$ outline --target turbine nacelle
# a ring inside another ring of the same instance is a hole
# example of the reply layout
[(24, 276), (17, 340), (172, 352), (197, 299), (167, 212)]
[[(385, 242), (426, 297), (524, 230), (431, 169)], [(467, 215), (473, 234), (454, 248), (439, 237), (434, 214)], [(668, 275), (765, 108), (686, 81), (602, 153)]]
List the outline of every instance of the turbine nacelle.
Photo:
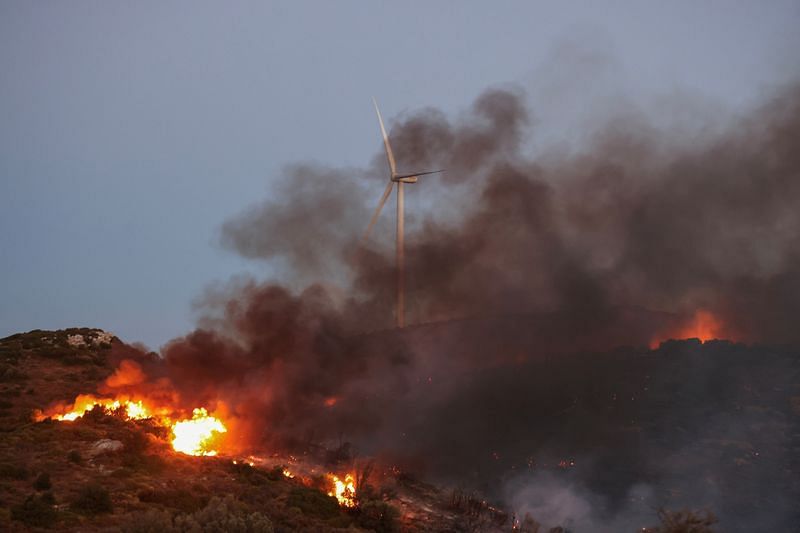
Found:
[(444, 169), (439, 169), (441, 170), (428, 171), (409, 174), (404, 174), (400, 175), (394, 174), (391, 176), (390, 180), (394, 182), (413, 183), (417, 182), (419, 177), (425, 175), (444, 172)]
[[(377, 102), (373, 99), (376, 113), (378, 118), (387, 161), (389, 168), (389, 179), (377, 207), (363, 236), (361, 241), (366, 241), (380, 214), (383, 207), (396, 185), (398, 190), (398, 201), (402, 204), (402, 185), (406, 183), (410, 184), (417, 183), (419, 177), (422, 176), (443, 172), (444, 170), (425, 171), (412, 173), (401, 173), (397, 172), (395, 159)], [(402, 206), (398, 210), (398, 225), (402, 229)]]

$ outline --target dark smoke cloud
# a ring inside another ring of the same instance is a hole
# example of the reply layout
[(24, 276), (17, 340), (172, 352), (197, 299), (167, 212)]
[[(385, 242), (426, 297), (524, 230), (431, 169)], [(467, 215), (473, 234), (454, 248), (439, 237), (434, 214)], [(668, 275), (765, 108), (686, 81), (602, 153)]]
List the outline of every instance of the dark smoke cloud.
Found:
[[(331, 440), (343, 434), (368, 450), (426, 466), (431, 472), (497, 492), (504, 471), (519, 467), (531, 453), (556, 460), (561, 453), (576, 453), (595, 466), (582, 471), (579, 491), (604, 492), (603, 513), (615, 513), (638, 483), (656, 483), (669, 473), (653, 467), (654, 444), (640, 445), (632, 434), (605, 429), (604, 412), (591, 405), (592, 391), (613, 392), (618, 383), (607, 368), (624, 375), (628, 366), (600, 365), (567, 354), (597, 352), (620, 346), (643, 346), (703, 308), (719, 319), (727, 336), (747, 342), (798, 343), (800, 299), (800, 88), (794, 85), (746, 116), (735, 118), (729, 130), (687, 140), (645, 121), (638, 113), (624, 114), (596, 128), (588, 143), (573, 150), (531, 151), (537, 125), (521, 91), (494, 89), (480, 95), (471, 108), (454, 120), (430, 108), (404, 116), (392, 126), (390, 134), (401, 169), (448, 168), (447, 173), (408, 187), (410, 212), (407, 248), (408, 322), (418, 325), (401, 332), (391, 330), (394, 277), (389, 213), (364, 247), (358, 241), (384, 183), (385, 162), (379, 153), (368, 170), (334, 170), (300, 164), (289, 169), (271, 198), (225, 223), (222, 230), (223, 245), (247, 257), (270, 261), (281, 282), (242, 281), (206, 299), (201, 328), (165, 346), (162, 361), (147, 368), (152, 375), (168, 378), (186, 399), (225, 402), (241, 425), (239, 434), (251, 445), (272, 447)], [(620, 470), (620, 452), (635, 467)], [(578, 436), (584, 433), (597, 437), (588, 443)], [(610, 485), (607, 472), (619, 473)], [(650, 379), (644, 372), (634, 382)]]
[[(398, 122), (390, 134), (402, 168), (448, 168), (438, 184), (431, 178), (411, 187), (409, 205), (423, 194), (408, 245), (409, 312), (414, 322), (510, 313), (565, 311), (580, 318), (605, 316), (615, 309), (636, 307), (680, 313), (709, 308), (743, 339), (797, 340), (792, 318), (798, 310), (798, 265), (800, 179), (796, 145), (799, 134), (798, 88), (792, 87), (751, 115), (737, 120), (730, 131), (689, 143), (673, 141), (671, 133), (626, 115), (598, 129), (588, 146), (568, 154), (551, 154), (536, 158), (526, 156), (527, 138), (536, 135), (521, 92), (494, 89), (480, 96), (470, 111), (453, 123), (436, 110), (423, 110)], [(345, 264), (350, 266), (352, 297), (361, 304), (374, 300), (377, 305), (351, 306), (347, 312), (374, 325), (376, 313), (382, 313), (384, 326), (391, 325), (389, 232), (387, 226), (367, 252), (355, 253), (371, 204), (380, 192), (382, 169), (375, 164), (371, 172), (346, 172), (297, 167), (290, 170), (277, 197), (228, 222), (223, 229), (223, 243), (247, 257), (286, 261), (294, 272), (315, 280), (327, 280)], [(437, 216), (434, 206), (452, 213), (456, 204), (457, 218)]]

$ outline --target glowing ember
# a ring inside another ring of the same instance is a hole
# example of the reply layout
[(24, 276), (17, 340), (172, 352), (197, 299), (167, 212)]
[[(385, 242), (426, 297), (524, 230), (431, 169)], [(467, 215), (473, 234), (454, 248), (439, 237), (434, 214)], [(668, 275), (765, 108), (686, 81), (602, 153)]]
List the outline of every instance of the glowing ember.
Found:
[(335, 497), (341, 506), (351, 508), (356, 507), (356, 491), (355, 480), (351, 474), (346, 474), (344, 481), (343, 481), (333, 474), (329, 474), (328, 477), (333, 484), (333, 490), (328, 492), (328, 495)]
[(190, 455), (203, 456), (212, 456), (217, 454), (216, 450), (212, 449), (212, 440), (220, 434), (228, 431), (221, 421), (213, 416), (209, 416), (207, 410), (203, 408), (195, 408), (192, 419), (178, 421), (172, 427), (173, 436), (172, 445), (176, 451)]
[(324, 404), (326, 407), (330, 407), (334, 406), (338, 402), (338, 398), (331, 396), (333, 397), (328, 397), (324, 399)]

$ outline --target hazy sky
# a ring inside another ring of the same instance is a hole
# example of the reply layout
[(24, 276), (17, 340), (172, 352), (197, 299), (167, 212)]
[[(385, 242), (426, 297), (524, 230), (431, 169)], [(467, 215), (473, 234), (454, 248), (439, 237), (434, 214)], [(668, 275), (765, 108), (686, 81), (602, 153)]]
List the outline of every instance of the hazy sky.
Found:
[(310, 160), (334, 166), (365, 166), (380, 147), (370, 96), (378, 96), (387, 117), (431, 105), (455, 114), (488, 86), (514, 84), (526, 89), (544, 130), (553, 136), (574, 134), (568, 125), (590, 113), (597, 98), (611, 93), (632, 98), (688, 94), (723, 110), (742, 110), (800, 72), (800, 5), (799, 1), (657, 2), (279, 2), (46, 2), (1, 0), (0, 13), (0, 336), (23, 330), (80, 326), (103, 327), (130, 341), (140, 340), (155, 348), (194, 325), (191, 304), (208, 284), (244, 272), (269, 277), (266, 267), (240, 259), (219, 246), (219, 224), (269, 193), (270, 180), (289, 162)]

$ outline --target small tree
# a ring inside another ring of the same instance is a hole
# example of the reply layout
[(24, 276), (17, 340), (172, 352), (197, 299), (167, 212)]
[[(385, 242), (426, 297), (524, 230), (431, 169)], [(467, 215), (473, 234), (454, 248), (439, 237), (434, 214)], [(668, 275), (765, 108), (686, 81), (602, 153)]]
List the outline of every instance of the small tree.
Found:
[(217, 497), (212, 498), (206, 507), (191, 514), (177, 516), (174, 523), (178, 531), (205, 533), (215, 533), (219, 532), (234, 533), (273, 533), (273, 526), (269, 518), (258, 512), (249, 513), (246, 508), (229, 494), (221, 499)]
[(79, 512), (86, 514), (94, 514), (109, 513), (113, 511), (113, 505), (108, 491), (100, 485), (94, 483), (90, 483), (82, 488), (77, 497), (71, 504), (71, 508)]
[(49, 490), (52, 486), (49, 473), (43, 472), (42, 471), (36, 479), (33, 484), (34, 489), (38, 491), (42, 491)]
[(30, 527), (50, 527), (56, 520), (57, 514), (52, 504), (52, 495), (48, 498), (42, 497), (35, 495), (30, 495), (22, 504), (16, 505), (11, 508), (11, 519), (19, 521)]
[(79, 451), (74, 449), (70, 451), (69, 451), (67, 455), (67, 460), (72, 463), (77, 464), (79, 465), (83, 463), (83, 460), (81, 455)]

